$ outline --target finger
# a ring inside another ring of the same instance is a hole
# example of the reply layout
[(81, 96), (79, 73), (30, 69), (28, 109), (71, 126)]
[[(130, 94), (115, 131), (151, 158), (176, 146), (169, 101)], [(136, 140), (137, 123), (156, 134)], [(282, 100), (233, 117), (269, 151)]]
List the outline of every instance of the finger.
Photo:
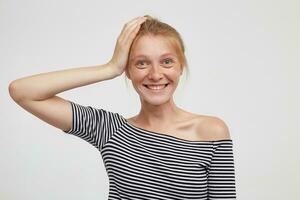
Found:
[(141, 17), (142, 16), (137, 16), (139, 17), (134, 18), (127, 23), (126, 24), (130, 25), (135, 22), (135, 21), (140, 19)]
[(140, 24), (147, 19), (144, 17), (138, 17), (134, 19), (128, 23), (124, 26), (122, 32), (120, 36), (120, 40), (121, 38), (122, 40), (126, 38), (128, 38), (128, 33), (129, 35), (131, 31), (135, 28), (138, 23)]
[(127, 28), (131, 26), (133, 25), (131, 24), (133, 24), (141, 18), (140, 16), (138, 17), (137, 17), (131, 20), (125, 24), (124, 25), (122, 31), (122, 32)]
[(135, 37), (139, 30), (142, 23), (144, 23), (146, 19), (142, 19), (138, 21), (130, 27), (127, 28), (129, 29), (125, 32), (124, 37), (124, 41), (131, 40), (133, 40), (134, 36)]

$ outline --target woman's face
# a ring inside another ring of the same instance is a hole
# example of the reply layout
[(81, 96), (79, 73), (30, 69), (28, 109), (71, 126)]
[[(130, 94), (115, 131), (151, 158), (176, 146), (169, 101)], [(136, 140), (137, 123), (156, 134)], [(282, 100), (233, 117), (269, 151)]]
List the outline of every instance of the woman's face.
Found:
[(141, 100), (149, 103), (153, 105), (159, 105), (168, 102), (172, 96), (178, 84), (182, 72), (180, 63), (174, 49), (168, 41), (164, 37), (160, 36), (151, 36), (147, 35), (141, 37), (133, 44), (130, 55), (128, 65), (128, 71), (126, 71), (126, 74), (129, 79), (131, 79), (133, 86), (139, 95)]

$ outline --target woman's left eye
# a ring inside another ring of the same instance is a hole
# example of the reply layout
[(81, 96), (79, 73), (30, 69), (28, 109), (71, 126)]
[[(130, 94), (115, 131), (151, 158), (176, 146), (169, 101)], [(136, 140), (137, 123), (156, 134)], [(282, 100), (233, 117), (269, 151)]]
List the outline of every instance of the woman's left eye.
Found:
[(169, 64), (173, 63), (172, 59), (165, 59), (164, 62), (165, 64)]

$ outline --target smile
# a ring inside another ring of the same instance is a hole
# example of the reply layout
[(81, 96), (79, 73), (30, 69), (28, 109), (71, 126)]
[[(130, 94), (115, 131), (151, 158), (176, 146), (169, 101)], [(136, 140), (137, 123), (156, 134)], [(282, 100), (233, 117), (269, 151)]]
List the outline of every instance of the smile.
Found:
[(145, 87), (151, 90), (153, 90), (158, 91), (163, 89), (167, 87), (169, 83), (165, 84), (157, 85), (144, 85)]

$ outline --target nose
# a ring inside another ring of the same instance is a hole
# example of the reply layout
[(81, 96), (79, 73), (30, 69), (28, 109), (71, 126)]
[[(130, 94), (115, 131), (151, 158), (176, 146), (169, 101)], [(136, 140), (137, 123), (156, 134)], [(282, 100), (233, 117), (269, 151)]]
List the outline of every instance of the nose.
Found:
[(163, 74), (161, 72), (160, 66), (156, 65), (152, 65), (148, 74), (148, 78), (153, 80), (155, 81), (160, 80), (163, 76)]

